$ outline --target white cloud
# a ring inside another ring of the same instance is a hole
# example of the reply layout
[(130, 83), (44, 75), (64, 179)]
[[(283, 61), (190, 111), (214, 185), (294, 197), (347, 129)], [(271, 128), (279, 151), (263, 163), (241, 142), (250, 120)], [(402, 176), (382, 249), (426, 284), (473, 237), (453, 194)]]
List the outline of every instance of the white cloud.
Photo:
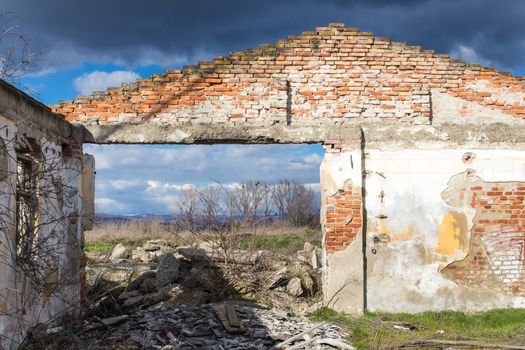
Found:
[(309, 164), (320, 165), (322, 160), (322, 158), (319, 154), (315, 153), (304, 157), (303, 159), (305, 163)]
[(136, 80), (141, 77), (136, 73), (132, 71), (124, 71), (119, 71), (108, 72), (96, 71), (90, 73), (86, 73), (81, 76), (75, 78), (73, 82), (77, 92), (82, 95), (88, 95), (95, 91), (99, 91), (104, 90), (109, 87), (117, 87), (126, 82), (131, 82)]
[(491, 67), (494, 65), (491, 61), (484, 58), (477, 52), (473, 48), (463, 45), (459, 44), (449, 53), (452, 58), (457, 59), (461, 59), (469, 63), (477, 64), (481, 64), (483, 66), (487, 67)]
[(167, 183), (158, 181), (150, 180), (151, 181), (147, 181), (147, 186), (146, 191), (169, 191), (185, 189), (186, 186), (192, 187), (192, 185), (188, 184), (182, 185)]
[(118, 190), (123, 190), (132, 188), (136, 187), (141, 184), (140, 183), (139, 181), (135, 180), (126, 180), (121, 179), (117, 180), (113, 180), (109, 182), (109, 184), (113, 189)]
[(97, 213), (121, 213), (126, 211), (128, 207), (124, 204), (114, 199), (110, 198), (97, 198), (95, 201), (95, 205)]

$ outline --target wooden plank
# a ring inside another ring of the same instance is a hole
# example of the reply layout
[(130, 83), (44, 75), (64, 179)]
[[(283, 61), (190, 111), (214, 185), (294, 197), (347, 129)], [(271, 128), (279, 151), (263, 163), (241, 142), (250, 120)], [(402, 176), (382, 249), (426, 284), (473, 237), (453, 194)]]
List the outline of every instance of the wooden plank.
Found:
[(245, 333), (246, 329), (241, 323), (235, 311), (231, 305), (232, 310), (230, 310), (231, 316), (234, 324), (231, 323), (229, 315), (227, 310), (227, 306), (223, 304), (213, 304), (212, 308), (222, 324), (227, 333), (234, 334), (240, 334)]
[(233, 306), (229, 304), (225, 304), (225, 308), (228, 318), (230, 325), (237, 328), (241, 327), (241, 322)]

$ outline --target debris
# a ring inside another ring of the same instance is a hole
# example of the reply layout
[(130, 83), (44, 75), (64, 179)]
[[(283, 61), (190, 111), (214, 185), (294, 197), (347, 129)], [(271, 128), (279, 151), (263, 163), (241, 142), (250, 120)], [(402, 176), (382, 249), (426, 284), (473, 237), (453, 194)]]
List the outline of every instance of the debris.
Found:
[(393, 325), (393, 328), (398, 330), (409, 331), (413, 331), (417, 330), (417, 327), (414, 325), (407, 323), (400, 323), (402, 324), (397, 324)]
[(112, 326), (120, 323), (123, 322), (129, 318), (129, 316), (127, 315), (121, 315), (119, 316), (111, 317), (109, 318), (101, 319), (102, 324), (103, 324), (106, 326)]
[(285, 346), (292, 343), (297, 340), (301, 339), (304, 336), (313, 333), (319, 328), (320, 328), (322, 324), (318, 324), (300, 333), (295, 335), (280, 343), (274, 346), (272, 349), (273, 350), (285, 349)]
[(180, 262), (178, 260), (172, 253), (165, 253), (159, 257), (159, 265), (157, 271), (156, 278), (154, 283), (157, 288), (163, 287), (176, 281), (179, 277)]
[(285, 284), (285, 282), (289, 280), (288, 275), (288, 270), (286, 266), (272, 274), (266, 288), (268, 290), (276, 288), (284, 284)]
[[(223, 254), (209, 246), (201, 245), (199, 249), (172, 246), (156, 241), (148, 241), (141, 247), (134, 249), (132, 255), (143, 254), (145, 262), (121, 260), (115, 263), (93, 262), (88, 266), (88, 280), (93, 281), (89, 288), (93, 291), (89, 296), (93, 305), (84, 320), (90, 321), (74, 331), (88, 347), (106, 349), (134, 348), (187, 350), (194, 349), (221, 349), (235, 350), (248, 349), (267, 350), (313, 326), (307, 319), (289, 317), (290, 313), (304, 315), (310, 304), (319, 300), (320, 271), (311, 268), (312, 257), (319, 248), (309, 244), (292, 257), (276, 255), (263, 251), (236, 251)], [(337, 326), (323, 324), (315, 334), (300, 337), (290, 342), (287, 346), (306, 347), (317, 350), (334, 349), (332, 345), (318, 343), (324, 339), (341, 339), (344, 335)], [(244, 297), (252, 298), (267, 305), (272, 304), (274, 309), (252, 303), (248, 307), (234, 303)], [(234, 266), (235, 274), (225, 268), (224, 257)], [(96, 316), (103, 317), (106, 323), (117, 322), (110, 327), (106, 326)], [(305, 259), (298, 257), (302, 251)], [(102, 274), (102, 279), (92, 278)]]
[(323, 268), (322, 267), (322, 262), (321, 258), (322, 256), (322, 252), (320, 248), (316, 248), (311, 254), (310, 265), (311, 263), (312, 268), (317, 269)]
[(142, 286), (143, 282), (149, 279), (153, 279), (156, 278), (156, 274), (157, 275), (155, 271), (145, 271), (138, 276), (128, 284), (127, 290), (130, 291), (138, 289)]
[(109, 261), (114, 262), (119, 260), (128, 258), (129, 256), (129, 251), (127, 247), (121, 243), (118, 243), (118, 244), (114, 246), (109, 257)]
[(324, 303), (322, 302), (318, 302), (309, 306), (308, 308), (304, 310), (302, 314), (304, 315), (308, 315), (313, 313), (317, 311), (323, 307), (324, 307)]
[(133, 250), (131, 254), (131, 258), (133, 261), (140, 262), (144, 262), (146, 263), (150, 261), (150, 255), (141, 247), (137, 247), (137, 248)]
[(327, 338), (323, 338), (316, 341), (319, 344), (325, 344), (337, 349), (344, 350), (354, 350), (356, 349), (352, 346), (343, 341), (338, 339)]
[(239, 318), (234, 309), (232, 305), (228, 304), (217, 304), (212, 306), (212, 308), (221, 322), (227, 332), (231, 334), (240, 334), (245, 332), (247, 330), (242, 325)]
[[(186, 350), (200, 349), (207, 350), (219, 349), (236, 350), (256, 349), (260, 350), (305, 348), (313, 350), (353, 349), (345, 346), (344, 334), (338, 326), (324, 323), (314, 324), (307, 319), (288, 316), (286, 312), (277, 310), (269, 310), (256, 306), (249, 305), (241, 304), (209, 304), (192, 307), (184, 306), (164, 309), (156, 305), (110, 320), (111, 327), (102, 325), (102, 319), (90, 318), (80, 321), (74, 326), (68, 324), (68, 332), (78, 335), (75, 344), (82, 344), (77, 348), (106, 349), (161, 349)], [(229, 325), (240, 324), (244, 329), (244, 333), (232, 334), (225, 330), (215, 310), (216, 306), (222, 306), (220, 313)], [(45, 349), (56, 349), (69, 348), (63, 339), (56, 340), (56, 335), (49, 335), (45, 343), (49, 345)]]
[(297, 297), (303, 294), (304, 292), (302, 288), (301, 278), (297, 277), (293, 277), (288, 283), (286, 287), (286, 291), (290, 294)]

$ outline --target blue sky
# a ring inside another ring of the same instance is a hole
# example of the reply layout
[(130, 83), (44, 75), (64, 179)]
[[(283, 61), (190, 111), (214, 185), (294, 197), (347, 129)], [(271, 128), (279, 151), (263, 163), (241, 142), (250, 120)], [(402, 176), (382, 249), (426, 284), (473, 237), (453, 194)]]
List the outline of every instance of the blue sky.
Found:
[(217, 181), (223, 185), (230, 185), (249, 180), (263, 180), (270, 183), (285, 179), (291, 179), (307, 185), (314, 190), (318, 190), (319, 176), (319, 167), (323, 153), (321, 145), (148, 145), (87, 145), (84, 151), (95, 155), (97, 165), (96, 200), (98, 212), (113, 214), (169, 214), (176, 211), (180, 190), (186, 185), (202, 188)]
[[(33, 51), (45, 50), (46, 54), (22, 80), (22, 84), (31, 90), (40, 101), (49, 104), (144, 77), (221, 55), (285, 38), (333, 22), (338, 22), (399, 41), (404, 41), (472, 62), (494, 67), (518, 75), (525, 75), (525, 1), (509, 0), (332, 0), (268, 0), (264, 1), (226, 0), (218, 2), (211, 0), (150, 0), (146, 2), (139, 0), (2, 0), (2, 10), (11, 12), (17, 31), (29, 39)], [(286, 178), (309, 184), (319, 183), (319, 165), (323, 152), (319, 145), (279, 145), (257, 146), (234, 145), (198, 146), (100, 146), (86, 145), (85, 151), (95, 155), (97, 163), (97, 211), (114, 214), (143, 213), (171, 213), (179, 188), (185, 184), (204, 186), (215, 180), (226, 184), (252, 179), (271, 181)]]

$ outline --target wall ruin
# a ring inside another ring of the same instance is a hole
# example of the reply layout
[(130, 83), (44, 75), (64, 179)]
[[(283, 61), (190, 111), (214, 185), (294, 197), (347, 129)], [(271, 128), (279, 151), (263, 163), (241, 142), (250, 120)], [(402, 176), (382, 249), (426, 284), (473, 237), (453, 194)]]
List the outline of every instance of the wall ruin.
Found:
[(82, 199), (82, 184), (93, 177), (93, 173), (83, 175), (83, 158), (82, 151), (83, 133), (80, 127), (75, 127), (52, 113), (48, 108), (7, 84), (0, 82), (0, 204), (0, 343), (0, 348), (17, 348), (29, 329), (39, 323), (45, 323), (61, 315), (77, 313), (80, 308), (81, 280), (83, 268), (83, 236), (82, 211), (87, 208)]
[[(341, 311), (359, 313), (365, 309), (388, 311), (416, 311), (449, 309), (476, 310), (494, 307), (523, 306), (523, 200), (521, 192), (525, 178), (525, 79), (449, 58), (421, 48), (395, 42), (336, 23), (282, 41), (207, 61), (102, 92), (59, 103), (53, 110), (68, 120), (86, 127), (84, 142), (105, 143), (324, 143), (326, 151), (321, 168), (322, 220), (324, 239), (324, 290), (326, 303)], [(477, 184), (468, 188), (470, 179)]]

